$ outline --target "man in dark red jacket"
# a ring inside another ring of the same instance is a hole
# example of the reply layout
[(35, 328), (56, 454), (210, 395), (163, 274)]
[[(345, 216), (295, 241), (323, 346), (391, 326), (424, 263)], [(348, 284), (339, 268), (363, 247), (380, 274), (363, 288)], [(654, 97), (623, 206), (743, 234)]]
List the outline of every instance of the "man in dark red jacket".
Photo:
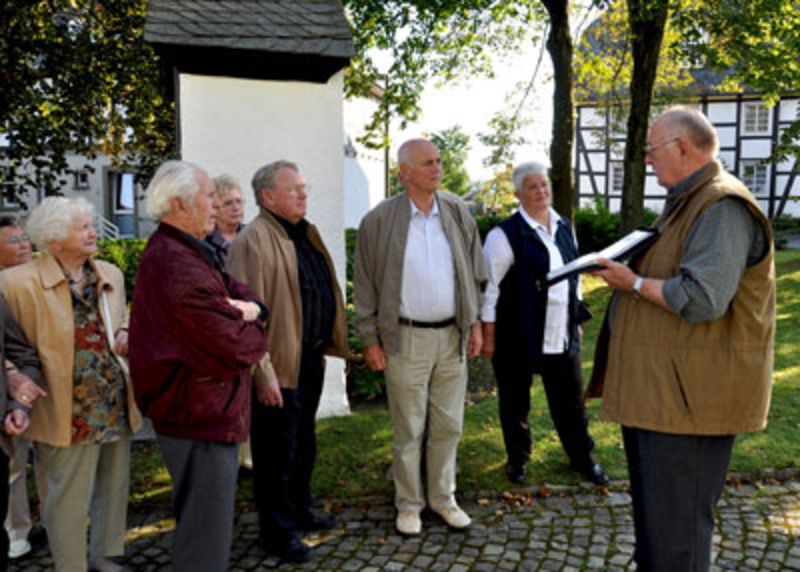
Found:
[(173, 543), (173, 570), (219, 572), (227, 569), (232, 538), (236, 477), (238, 470), (238, 445), (248, 437), (250, 420), (251, 369), (266, 352), (265, 326), (267, 309), (247, 287), (228, 276), (218, 264), (212, 248), (202, 240), (214, 227), (215, 200), (212, 195), (213, 186), (204, 170), (187, 162), (168, 161), (158, 169), (147, 190), (147, 210), (161, 224), (150, 239), (140, 261), (134, 292), (129, 337), (129, 357), (136, 398), (142, 413), (152, 420), (164, 460), (172, 478), (177, 526)]

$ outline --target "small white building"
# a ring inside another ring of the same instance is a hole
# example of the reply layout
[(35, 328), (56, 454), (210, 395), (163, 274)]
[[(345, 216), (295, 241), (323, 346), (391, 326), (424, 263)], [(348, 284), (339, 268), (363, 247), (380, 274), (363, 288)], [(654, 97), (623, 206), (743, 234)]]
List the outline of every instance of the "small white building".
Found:
[[(332, 256), (340, 284), (345, 284), (345, 204), (343, 142), (345, 138), (343, 112), (343, 71), (354, 51), (350, 30), (339, 0), (308, 0), (300, 3), (231, 1), (226, 2), (150, 0), (144, 38), (158, 51), (166, 78), (172, 78), (177, 114), (179, 156), (206, 169), (212, 176), (227, 172), (240, 180), (246, 197), (246, 221), (258, 213), (249, 185), (253, 173), (263, 165), (283, 158), (297, 163), (309, 188), (308, 218), (317, 225)], [(343, 359), (329, 359), (319, 415), (334, 415), (348, 413)]]

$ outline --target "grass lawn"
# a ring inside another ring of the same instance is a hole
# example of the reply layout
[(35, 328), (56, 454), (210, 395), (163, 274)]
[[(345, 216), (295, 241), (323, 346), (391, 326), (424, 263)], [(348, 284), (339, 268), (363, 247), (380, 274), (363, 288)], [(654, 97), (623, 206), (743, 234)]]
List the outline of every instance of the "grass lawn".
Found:
[[(735, 447), (731, 471), (757, 474), (765, 468), (791, 468), (800, 466), (800, 441), (797, 437), (800, 419), (800, 250), (777, 252), (778, 300), (773, 397), (768, 428), (764, 432), (740, 436)], [(315, 496), (331, 499), (346, 499), (371, 495), (391, 496), (393, 490), (387, 474), (391, 458), (391, 431), (385, 404), (370, 404), (356, 406), (348, 417), (321, 420), (318, 424), (319, 450), (313, 485)], [(459, 450), (459, 490), (502, 490), (510, 487), (504, 476), (505, 458), (495, 396), (482, 391), (466, 409), (464, 431)], [(580, 481), (567, 465), (567, 461), (551, 423), (541, 383), (537, 379), (532, 389), (531, 428), (534, 438), (534, 449), (529, 467), (529, 483), (574, 484)], [(134, 455), (132, 502), (133, 506), (164, 502), (168, 497), (168, 477), (160, 462), (155, 444), (137, 445)], [(590, 432), (596, 443), (596, 456), (613, 478), (626, 478), (625, 458), (618, 426), (598, 419), (599, 401), (589, 402)], [(599, 280), (589, 278), (584, 281), (585, 296), (595, 317), (587, 324), (583, 355), (584, 377), (589, 376), (595, 340), (609, 293)], [(490, 375), (491, 368), (481, 364), (471, 369), (481, 376)], [(240, 493), (242, 502), (247, 502), (250, 494), (249, 487), (243, 486)], [(478, 386), (486, 387), (486, 380), (479, 380)]]

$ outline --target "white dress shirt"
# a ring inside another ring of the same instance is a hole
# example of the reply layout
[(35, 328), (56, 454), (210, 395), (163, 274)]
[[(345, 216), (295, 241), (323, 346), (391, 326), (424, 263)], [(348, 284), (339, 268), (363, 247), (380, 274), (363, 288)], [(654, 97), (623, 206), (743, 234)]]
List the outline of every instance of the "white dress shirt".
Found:
[[(515, 260), (513, 251), (504, 231), (499, 227), (495, 227), (488, 233), (483, 250), (489, 274), (489, 279), (485, 293), (481, 316), (483, 322), (496, 322), (496, 307), (500, 292), (500, 284)], [(544, 354), (562, 354), (568, 346), (569, 341), (568, 328), (569, 300), (569, 288), (567, 279), (549, 287), (542, 350)], [(551, 271), (561, 267), (564, 263), (561, 254), (555, 241), (555, 234), (560, 217), (554, 209), (549, 208), (549, 225), (543, 225), (528, 215), (521, 206), (519, 212), (527, 224), (537, 232), (548, 253)], [(577, 295), (581, 297), (579, 279)], [(535, 295), (531, 290), (530, 295)]]
[(431, 322), (446, 320), (455, 316), (455, 269), (451, 249), (442, 225), (438, 202), (434, 200), (432, 212), (427, 216), (409, 199), (411, 207), (411, 215), (405, 252), (402, 279), (400, 316), (413, 320)]

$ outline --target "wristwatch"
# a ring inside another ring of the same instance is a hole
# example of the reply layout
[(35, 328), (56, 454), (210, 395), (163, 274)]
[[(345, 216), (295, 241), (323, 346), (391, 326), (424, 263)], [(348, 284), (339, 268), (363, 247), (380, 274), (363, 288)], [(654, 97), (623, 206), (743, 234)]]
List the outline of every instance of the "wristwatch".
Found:
[(632, 290), (633, 294), (638, 298), (642, 297), (641, 289), (645, 279), (641, 276), (637, 276), (634, 282)]

